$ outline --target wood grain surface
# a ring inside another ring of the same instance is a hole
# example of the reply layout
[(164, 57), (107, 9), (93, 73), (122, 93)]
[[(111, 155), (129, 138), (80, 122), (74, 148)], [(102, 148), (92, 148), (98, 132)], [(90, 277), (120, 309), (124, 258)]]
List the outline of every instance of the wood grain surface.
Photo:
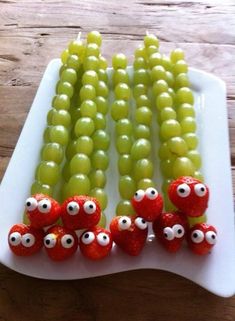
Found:
[[(196, 1), (112, 0), (85, 0), (81, 1), (31, 0), (0, 0), (0, 179), (3, 176), (46, 66), (51, 59), (59, 56), (62, 49), (81, 31), (85, 33), (94, 29), (101, 31), (104, 40), (103, 50), (109, 61), (114, 52), (123, 51), (132, 60), (133, 50), (142, 40), (146, 30), (157, 34), (161, 42), (162, 51), (167, 53), (174, 48), (180, 46), (185, 50), (188, 63), (192, 66), (213, 73), (223, 79), (227, 86), (227, 99), (233, 181), (235, 187), (235, 33), (235, 0), (226, 1), (206, 0)], [(150, 270), (128, 272), (104, 277), (66, 282), (39, 280), (20, 275), (0, 265), (0, 321), (31, 320), (44, 320), (115, 321), (124, 320), (147, 321), (166, 320), (183, 321), (189, 320), (206, 321), (235, 321), (235, 297), (226, 299), (216, 297), (186, 279), (166, 272)]]

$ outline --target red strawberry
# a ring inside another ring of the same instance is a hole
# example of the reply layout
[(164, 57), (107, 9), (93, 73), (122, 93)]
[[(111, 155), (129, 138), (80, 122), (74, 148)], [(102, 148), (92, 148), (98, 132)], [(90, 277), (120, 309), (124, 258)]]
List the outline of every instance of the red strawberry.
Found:
[(195, 217), (201, 216), (205, 211), (208, 205), (209, 191), (208, 187), (199, 180), (191, 177), (185, 176), (186, 177), (181, 177), (173, 181), (170, 185), (168, 191), (169, 198), (171, 201), (177, 208), (188, 216)]
[(147, 221), (152, 222), (157, 219), (160, 214), (162, 213), (163, 207), (163, 200), (162, 196), (158, 193), (156, 189), (155, 189), (151, 187), (146, 189), (146, 191), (142, 190), (138, 190), (132, 199), (132, 204), (138, 216), (139, 216), (143, 218)]
[(217, 233), (216, 229), (212, 226), (205, 223), (195, 224), (188, 232), (187, 235), (187, 240), (189, 248), (196, 254), (200, 255), (204, 255), (208, 253), (216, 243), (217, 239)]
[(139, 217), (118, 216), (113, 218), (110, 224), (110, 230), (114, 241), (123, 251), (132, 256), (136, 256), (139, 255), (145, 244), (148, 232), (148, 227), (146, 222), (143, 218)]
[(79, 229), (88, 229), (93, 227), (98, 224), (101, 216), (101, 210), (99, 202), (94, 198), (89, 196), (85, 196), (81, 195), (82, 196), (74, 196), (69, 198), (62, 204), (61, 209), (61, 216), (64, 226), (68, 228), (76, 230)]
[(185, 233), (187, 229), (187, 224), (186, 219), (182, 213), (174, 212), (172, 213), (162, 213), (160, 217), (153, 223), (153, 230), (155, 234), (156, 238), (164, 247), (164, 248), (170, 252), (176, 252), (181, 248), (182, 244), (183, 241), (185, 237)]
[(84, 256), (92, 260), (98, 260), (102, 259), (107, 256), (110, 252), (111, 251), (113, 242), (111, 232), (103, 228), (99, 227), (93, 227), (82, 234), (80, 238), (80, 244), (79, 242), (81, 252)]
[(25, 206), (26, 214), (28, 217), (32, 227), (36, 228), (40, 228), (48, 226), (55, 223), (58, 219), (60, 215), (60, 204), (52, 198), (43, 194), (35, 194), (27, 199), (25, 203)]
[(23, 224), (15, 224), (10, 230), (8, 236), (8, 240), (9, 246), (13, 253), (19, 256), (29, 256), (36, 253), (42, 248), (43, 244), (43, 240), (44, 234), (43, 230), (39, 230), (27, 225)]
[(47, 253), (50, 258), (55, 261), (62, 261), (69, 258), (70, 257), (76, 252), (78, 245), (78, 240), (77, 236), (74, 231), (68, 229), (64, 227), (56, 225), (52, 227), (47, 230), (47, 234), (44, 238), (44, 245)]

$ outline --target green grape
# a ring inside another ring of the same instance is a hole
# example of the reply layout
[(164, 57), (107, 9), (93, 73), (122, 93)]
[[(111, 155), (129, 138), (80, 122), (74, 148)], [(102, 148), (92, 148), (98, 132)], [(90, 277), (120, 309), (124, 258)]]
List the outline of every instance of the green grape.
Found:
[(69, 52), (68, 49), (65, 49), (61, 54), (61, 60), (63, 64), (66, 64), (68, 56), (69, 56)]
[(80, 110), (82, 118), (83, 117), (89, 117), (93, 119), (95, 118), (97, 112), (97, 108), (96, 103), (92, 100), (84, 100), (81, 105)]
[(76, 145), (77, 147), (76, 142), (76, 140), (70, 140), (67, 146), (65, 151), (66, 159), (70, 161), (75, 154), (77, 154)]
[(159, 41), (155, 35), (151, 34), (147, 34), (144, 38), (144, 43), (145, 47), (154, 46), (158, 48), (159, 46)]
[(55, 110), (53, 107), (52, 110), (51, 108), (47, 114), (47, 123), (49, 126), (52, 125), (52, 118), (55, 111)]
[(92, 137), (94, 145), (94, 147), (97, 151), (97, 149), (108, 150), (110, 143), (110, 138), (106, 131), (99, 129), (101, 130), (96, 130)]
[(148, 70), (141, 68), (143, 69), (134, 70), (133, 77), (133, 81), (134, 85), (140, 84), (144, 84), (144, 85), (148, 86), (150, 82), (150, 78)]
[(160, 133), (161, 137), (165, 140), (167, 140), (172, 137), (176, 136), (180, 136), (181, 134), (181, 127), (178, 121), (171, 119), (172, 120), (167, 120), (163, 122), (160, 128)]
[(99, 187), (100, 188), (104, 188), (104, 187), (106, 184), (106, 176), (104, 171), (100, 170), (92, 170), (92, 171), (89, 176), (89, 177), (91, 184), (91, 188)]
[(135, 126), (134, 131), (135, 131), (134, 133), (135, 139), (143, 138), (150, 139), (150, 130), (149, 126), (144, 125), (142, 124), (137, 124), (139, 125)]
[(77, 120), (74, 130), (77, 137), (82, 136), (91, 136), (93, 133), (95, 129), (95, 124), (93, 120), (89, 117), (81, 117), (81, 118)]
[(204, 182), (204, 178), (201, 172), (199, 171), (195, 171), (193, 175), (193, 177), (194, 177), (202, 182)]
[(145, 47), (140, 47), (135, 50), (135, 55), (134, 53), (135, 58), (141, 57), (145, 59), (147, 58)]
[(124, 135), (120, 135), (122, 136), (118, 136), (116, 142), (116, 146), (118, 153), (122, 155), (123, 154), (129, 154), (132, 146), (132, 140), (130, 136)]
[(157, 52), (158, 53), (152, 53), (154, 54), (150, 55), (149, 60), (149, 66), (151, 69), (155, 66), (161, 65), (162, 63), (162, 58), (161, 54)]
[(99, 78), (99, 80), (104, 81), (107, 85), (108, 81), (108, 77), (107, 73), (105, 69), (98, 69), (97, 73)]
[(132, 134), (133, 129), (131, 121), (127, 118), (122, 118), (117, 121), (115, 129), (116, 129), (116, 135), (118, 136), (122, 135), (126, 135), (131, 136)]
[(88, 43), (86, 47), (85, 53), (86, 57), (89, 56), (94, 56), (98, 58), (99, 58), (100, 51), (99, 46), (95, 43)]
[(68, 182), (67, 189), (68, 196), (81, 195), (88, 195), (90, 191), (90, 183), (89, 179), (86, 175), (82, 174), (76, 174), (71, 177)]
[(68, 68), (64, 70), (61, 75), (61, 81), (65, 82), (69, 82), (72, 86), (73, 85), (76, 83), (77, 79), (77, 74), (75, 70), (71, 68)]
[(103, 96), (101, 97), (107, 98), (109, 93), (109, 91), (108, 87), (104, 81), (99, 81), (97, 86), (96, 91), (97, 96)]
[(150, 187), (155, 187), (155, 185), (153, 181), (149, 178), (144, 178), (140, 180), (137, 185), (137, 190), (140, 189), (145, 190)]
[(70, 166), (69, 162), (66, 162), (63, 167), (62, 172), (63, 180), (64, 178), (65, 182), (68, 182), (70, 178)]
[(182, 131), (182, 134), (189, 133), (191, 132), (192, 133), (196, 131), (196, 121), (194, 117), (185, 117), (180, 123)]
[(55, 162), (51, 161), (41, 161), (38, 166), (36, 170), (36, 180), (43, 184), (54, 186), (58, 181), (60, 176), (59, 167)]
[(71, 118), (70, 113), (66, 110), (55, 110), (54, 108), (51, 121), (51, 125), (61, 125), (67, 128), (69, 128), (71, 123)]
[[(73, 108), (73, 106), (70, 110), (70, 113), (72, 121), (72, 125), (74, 126), (76, 122), (81, 116), (81, 112), (80, 108)], [(72, 131), (71, 136), (73, 133)]]
[(151, 80), (153, 81), (157, 81), (162, 79), (166, 81), (167, 79), (166, 75), (166, 71), (165, 71), (164, 67), (163, 67), (159, 65), (153, 67), (150, 73)]
[(128, 101), (127, 100), (131, 99), (130, 98), (131, 92), (130, 88), (127, 84), (123, 83), (120, 83), (116, 85), (114, 91), (116, 99)]
[(156, 96), (161, 95), (159, 94), (164, 93), (168, 91), (168, 85), (166, 81), (164, 80), (157, 80), (159, 81), (155, 81), (153, 84), (152, 91), (153, 89), (153, 94)]
[(170, 59), (167, 55), (163, 54), (162, 57), (162, 65), (165, 69), (166, 70), (171, 72), (172, 70), (172, 63)]
[(82, 85), (91, 85), (96, 88), (98, 84), (99, 78), (98, 79), (98, 74), (93, 70), (88, 70), (86, 71), (85, 71), (82, 77)]
[(98, 45), (100, 47), (102, 43), (102, 38), (101, 34), (97, 31), (92, 31), (88, 33), (87, 36), (87, 41), (88, 45), (90, 43), (94, 43)]
[(175, 81), (174, 78), (173, 74), (169, 71), (166, 71), (166, 81), (169, 87), (173, 87)]
[(81, 64), (81, 62), (80, 58), (76, 55), (70, 55), (67, 60), (67, 67), (70, 68), (71, 68), (77, 71), (79, 68)]
[(166, 178), (171, 178), (173, 174), (173, 166), (174, 160), (170, 159), (165, 159), (167, 160), (162, 160), (160, 163), (160, 167), (162, 175)]
[(135, 119), (137, 123), (137, 124), (141, 124), (145, 125), (150, 126), (152, 119), (152, 112), (148, 107), (144, 107), (144, 106), (137, 109), (135, 115)]
[(190, 85), (189, 79), (188, 75), (184, 73), (180, 73), (180, 75), (179, 73), (175, 79), (175, 88), (178, 89), (182, 87), (189, 87)]
[(106, 228), (107, 221), (106, 216), (104, 213), (101, 213), (101, 216), (100, 221), (99, 221), (97, 226), (102, 228)]
[(52, 161), (58, 164), (60, 164), (63, 160), (64, 153), (63, 152), (63, 148), (60, 144), (54, 143), (49, 143), (44, 145), (41, 151), (41, 159), (44, 161)]
[(158, 52), (158, 48), (156, 46), (152, 45), (148, 46), (146, 49), (146, 53), (149, 58), (152, 54), (153, 54)]
[(151, 101), (148, 97), (147, 95), (140, 95), (136, 100), (136, 104), (137, 108), (144, 106), (150, 108), (152, 107)]
[(105, 98), (101, 96), (97, 96), (95, 99), (96, 107), (97, 105), (97, 110), (98, 112), (104, 114), (102, 115), (106, 115), (108, 111), (109, 108), (108, 103), (106, 98), (105, 100)]
[(188, 150), (187, 144), (186, 143), (183, 138), (177, 136), (169, 139), (167, 143), (169, 149), (171, 153), (178, 156), (182, 156), (186, 154)]
[(169, 147), (167, 142), (163, 142), (165, 143), (162, 143), (159, 149), (158, 154), (158, 155), (161, 160), (165, 160), (170, 158), (172, 157), (172, 153), (170, 152)]
[(96, 91), (94, 86), (88, 84), (83, 86), (82, 87), (80, 91), (80, 97), (81, 101), (88, 100), (94, 100), (96, 96)]
[(95, 56), (89, 56), (84, 60), (83, 67), (85, 71), (92, 70), (96, 71), (97, 72), (99, 68), (99, 59)]
[(127, 215), (128, 216), (134, 215), (136, 214), (132, 206), (131, 201), (127, 200), (122, 200), (117, 204), (116, 211), (116, 215), (119, 216)]
[(164, 179), (162, 186), (162, 190), (163, 194), (167, 194), (168, 192), (169, 185), (170, 185), (173, 180), (171, 179)]
[(176, 210), (175, 206), (174, 206), (167, 195), (164, 195), (164, 207), (166, 212), (175, 212)]
[(134, 70), (142, 69), (146, 69), (147, 67), (147, 65), (145, 59), (143, 57), (140, 57), (136, 58), (133, 64)]
[(162, 122), (166, 120), (172, 119), (176, 119), (176, 113), (174, 109), (170, 107), (165, 107), (165, 108), (161, 110), (160, 115), (161, 122)]
[(192, 150), (197, 148), (198, 144), (198, 139), (195, 133), (187, 133), (183, 135), (182, 136), (182, 137), (185, 141), (187, 145), (189, 150)]
[(153, 166), (152, 162), (148, 159), (141, 159), (136, 162), (134, 166), (134, 176), (136, 181), (138, 181), (144, 178), (152, 178), (153, 174)]
[(137, 139), (132, 146), (131, 151), (131, 153), (130, 153), (133, 160), (138, 160), (143, 158), (147, 158), (150, 156), (151, 150), (151, 144), (149, 141), (149, 140), (142, 138), (138, 139)]
[(182, 49), (178, 48), (174, 50), (173, 50), (170, 55), (171, 62), (174, 63), (175, 63), (180, 60), (184, 60), (184, 53)]
[(181, 73), (187, 73), (188, 71), (188, 66), (184, 60), (178, 60), (173, 67), (174, 76), (175, 75), (177, 75)]
[(101, 69), (106, 70), (108, 66), (108, 64), (106, 58), (102, 57), (104, 56), (99, 56), (99, 69)]
[(53, 195), (53, 191), (51, 186), (44, 184), (41, 183), (37, 181), (36, 181), (32, 184), (31, 189), (31, 195), (38, 194), (42, 194), (46, 195), (51, 196)]
[(74, 155), (70, 162), (70, 171), (71, 175), (79, 174), (79, 173), (87, 175), (89, 174), (91, 167), (91, 162), (88, 156), (84, 154), (80, 153)]
[(69, 135), (68, 131), (65, 127), (60, 125), (55, 125), (57, 126), (51, 126), (49, 130), (49, 134), (50, 142), (55, 143), (57, 143), (63, 145), (67, 145), (69, 139)]
[(175, 102), (176, 95), (174, 90), (171, 88), (169, 88), (168, 91), (168, 93), (171, 97), (173, 102)]
[(175, 179), (182, 176), (193, 176), (194, 172), (195, 172), (195, 168), (192, 162), (189, 158), (185, 157), (179, 157), (174, 161), (173, 168), (173, 176)]
[(124, 83), (128, 85), (130, 81), (129, 78), (129, 76), (126, 70), (124, 69), (118, 69), (114, 71), (112, 75), (112, 81), (114, 88), (117, 84), (121, 83)]
[(129, 105), (125, 100), (115, 100), (112, 105), (111, 108), (111, 115), (113, 119), (113, 120), (117, 121), (123, 118), (127, 118), (128, 117)]
[(119, 156), (118, 163), (118, 168), (120, 175), (127, 175), (131, 173), (133, 164), (132, 161), (131, 156), (128, 154), (123, 154)]
[(75, 54), (79, 56), (83, 55), (83, 54), (85, 50), (85, 48), (82, 42), (83, 41), (77, 40), (72, 40), (74, 41), (70, 42), (68, 49), (69, 47), (69, 53), (71, 54)]
[(88, 136), (80, 136), (75, 142), (75, 148), (77, 153), (81, 153), (86, 155), (89, 156), (92, 154), (94, 146), (93, 140)]
[(105, 129), (106, 127), (106, 120), (103, 114), (101, 113), (97, 113), (94, 120), (95, 126), (95, 128), (96, 130), (101, 129)]
[(176, 93), (176, 100), (178, 105), (185, 103), (187, 103), (193, 105), (194, 103), (194, 99), (193, 95), (192, 90), (186, 87), (181, 87), (183, 88), (178, 89)]
[(146, 95), (148, 91), (147, 85), (146, 87), (144, 84), (136, 84), (138, 85), (134, 86), (133, 91), (133, 95), (136, 100), (140, 95)]
[(127, 59), (125, 55), (121, 53), (117, 53), (119, 54), (114, 55), (112, 59), (112, 65), (115, 70), (120, 69), (126, 69), (127, 65)]
[(61, 77), (62, 72), (66, 69), (68, 68), (67, 64), (64, 64), (63, 66), (62, 64), (59, 70), (59, 76)]
[(43, 135), (43, 139), (45, 143), (50, 143), (51, 142), (50, 137), (50, 130), (51, 126), (49, 127), (47, 127), (44, 131)]
[(125, 175), (126, 176), (121, 176), (119, 180), (119, 190), (120, 196), (124, 199), (131, 199), (135, 193), (136, 189), (136, 185), (135, 182), (131, 176)]
[(53, 100), (52, 105), (55, 109), (59, 110), (60, 109), (69, 110), (70, 106), (70, 99), (67, 95), (63, 94), (59, 95), (57, 95)]
[(165, 92), (162, 93), (158, 96), (157, 97), (156, 101), (156, 105), (159, 111), (166, 107), (171, 107), (173, 106), (173, 102), (172, 98), (168, 92), (163, 93)]
[(177, 117), (179, 121), (182, 121), (184, 118), (189, 116), (190, 117), (195, 117), (195, 111), (193, 106), (189, 104), (185, 103), (181, 105), (180, 105), (177, 110)]
[(66, 94), (70, 99), (73, 95), (74, 91), (73, 87), (69, 82), (65, 82), (59, 81), (56, 88), (56, 93), (59, 94)]
[(102, 150), (96, 150), (92, 155), (91, 160), (92, 164), (92, 168), (95, 169), (99, 169), (104, 171), (108, 168), (109, 162), (109, 158), (107, 153)]
[(99, 188), (95, 188), (91, 190), (90, 195), (91, 196), (97, 199), (100, 204), (102, 210), (103, 210), (107, 207), (108, 199), (107, 195), (103, 189)]
[(191, 150), (187, 153), (186, 157), (187, 157), (191, 160), (194, 165), (196, 170), (200, 169), (202, 163), (200, 154), (199, 153), (197, 150)]

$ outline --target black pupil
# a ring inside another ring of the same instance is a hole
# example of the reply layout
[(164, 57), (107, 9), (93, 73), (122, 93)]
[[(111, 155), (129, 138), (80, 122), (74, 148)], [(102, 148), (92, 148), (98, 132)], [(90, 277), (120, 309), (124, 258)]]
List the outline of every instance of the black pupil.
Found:
[(73, 210), (73, 206), (69, 206), (69, 210), (72, 211)]
[(197, 238), (198, 236), (197, 232), (196, 234), (195, 232), (193, 235), (194, 238)]
[(50, 240), (48, 238), (46, 241), (47, 246), (48, 245), (50, 244)]
[(89, 206), (90, 209), (93, 209), (93, 205), (91, 203)]
[(66, 240), (67, 244), (71, 244), (72, 243), (72, 239), (70, 238)]
[(213, 240), (214, 238), (215, 240), (215, 235), (214, 234), (211, 236)]
[(145, 220), (143, 219), (142, 218), (142, 223), (145, 224)]
[(31, 206), (31, 202), (28, 201), (26, 204), (27, 206)]
[(26, 240), (26, 243), (30, 243), (30, 239), (28, 237)]
[(42, 208), (43, 207), (45, 210), (47, 208), (47, 204), (43, 204)]
[(185, 191), (185, 189), (184, 188), (180, 188), (179, 191), (180, 193), (184, 193)]
[(180, 229), (178, 229), (178, 234), (181, 234), (182, 232), (182, 230)]
[(167, 239), (168, 236), (167, 233), (164, 233), (164, 235)]
[(103, 239), (106, 240), (107, 238), (107, 236), (103, 236)]
[(124, 223), (122, 224), (126, 224), (127, 222), (128, 221), (124, 219), (122, 222)]
[(153, 191), (152, 189), (151, 194), (154, 195), (155, 193), (154, 189)]
[(12, 242), (16, 241), (16, 239), (17, 238), (13, 237), (11, 239)]
[(84, 236), (86, 239), (89, 238), (89, 234), (85, 234), (85, 236)]
[(204, 192), (205, 191), (204, 187), (201, 187), (201, 191)]
[(138, 193), (136, 191), (135, 196), (138, 196)]

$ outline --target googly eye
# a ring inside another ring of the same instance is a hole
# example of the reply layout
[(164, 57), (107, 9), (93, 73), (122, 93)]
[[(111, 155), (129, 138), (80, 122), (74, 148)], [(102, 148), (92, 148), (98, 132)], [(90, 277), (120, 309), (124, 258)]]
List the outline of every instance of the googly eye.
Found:
[(20, 244), (21, 242), (21, 234), (18, 232), (14, 232), (10, 234), (8, 238), (9, 244), (13, 246), (16, 246)]
[(217, 238), (217, 234), (213, 231), (209, 231), (205, 233), (205, 237), (207, 242), (212, 245), (216, 244)]
[(53, 248), (56, 244), (56, 235), (52, 233), (49, 234), (44, 237), (44, 244), (46, 248)]
[(137, 217), (135, 220), (135, 224), (139, 229), (144, 230), (148, 227), (146, 226), (148, 226), (146, 221), (142, 218), (141, 217)]
[(36, 209), (38, 205), (38, 203), (36, 199), (32, 197), (31, 197), (27, 198), (27, 199), (25, 203), (25, 207), (27, 211), (32, 211)]
[(39, 212), (43, 213), (47, 213), (50, 212), (51, 208), (51, 201), (47, 199), (42, 199), (42, 200), (38, 202), (38, 208)]
[(191, 235), (191, 240), (195, 243), (201, 243), (204, 239), (204, 233), (200, 230), (196, 230), (192, 232)]
[(169, 241), (173, 240), (175, 236), (174, 237), (174, 232), (172, 228), (168, 227), (166, 227), (163, 229), (163, 233), (166, 240), (167, 239)]
[(82, 236), (81, 240), (83, 244), (87, 245), (93, 242), (95, 238), (95, 236), (93, 232), (85, 232)]
[(173, 232), (174, 232), (174, 236), (177, 238), (182, 238), (184, 236), (185, 232), (185, 230), (183, 226), (179, 224), (175, 224), (172, 228)]
[(97, 237), (97, 242), (100, 243), (98, 244), (102, 246), (106, 246), (110, 243), (110, 239), (108, 235), (109, 234), (107, 234), (103, 232), (102, 232), (98, 234)]
[(74, 244), (74, 238), (73, 236), (69, 234), (65, 234), (61, 239), (61, 243), (64, 248), (71, 248)]
[(84, 210), (87, 214), (94, 214), (96, 211), (96, 206), (95, 202), (91, 201), (86, 201), (83, 206)]
[(127, 216), (121, 216), (123, 217), (119, 218), (118, 222), (118, 226), (120, 230), (128, 230), (130, 228), (131, 224), (131, 219)]
[(149, 187), (151, 188), (147, 188), (147, 191), (146, 189), (145, 193), (148, 199), (153, 200), (157, 198), (158, 196), (158, 191), (156, 189)]
[(202, 197), (206, 195), (207, 191), (206, 186), (204, 184), (198, 183), (200, 184), (196, 184), (194, 187), (194, 190), (197, 196)]
[(23, 246), (26, 247), (30, 247), (34, 245), (35, 243), (35, 236), (30, 233), (27, 233), (22, 236), (22, 241), (21, 241)]
[(142, 189), (138, 190), (137, 190), (134, 195), (134, 200), (138, 202), (142, 201), (145, 195), (145, 194), (144, 190), (140, 190)]
[(80, 208), (78, 203), (74, 201), (72, 201), (68, 203), (66, 209), (68, 214), (73, 215), (79, 214), (78, 213)]
[(191, 190), (189, 186), (185, 183), (181, 184), (177, 187), (177, 192), (178, 196), (183, 197), (183, 198), (188, 196), (190, 194)]

